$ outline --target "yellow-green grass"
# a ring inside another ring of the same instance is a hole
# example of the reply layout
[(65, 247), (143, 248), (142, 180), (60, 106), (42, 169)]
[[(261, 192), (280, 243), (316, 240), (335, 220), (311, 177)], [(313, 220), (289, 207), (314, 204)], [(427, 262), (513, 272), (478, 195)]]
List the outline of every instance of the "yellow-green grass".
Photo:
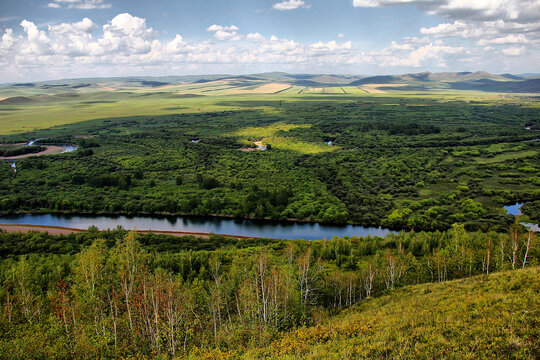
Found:
[(477, 157), (473, 160), (481, 164), (485, 164), (501, 162), (518, 159), (533, 157), (538, 156), (538, 152), (534, 150), (527, 150), (529, 151), (509, 152), (505, 153), (494, 156), (489, 158), (485, 157)]
[(143, 115), (162, 115), (176, 113), (208, 112), (230, 110), (245, 110), (246, 106), (237, 106), (232, 102), (263, 100), (272, 95), (237, 95), (232, 98), (225, 96), (173, 97), (160, 95), (144, 96), (115, 92), (91, 96), (87, 95), (62, 101), (36, 101), (26, 104), (0, 105), (0, 134), (5, 135), (26, 132), (38, 129), (48, 128), (54, 126), (79, 122), (88, 120)]
[(312, 126), (309, 124), (294, 124), (276, 123), (265, 127), (248, 127), (240, 130), (232, 134), (234, 136), (239, 136), (243, 138), (246, 144), (249, 144), (256, 140), (261, 140), (264, 145), (270, 144), (273, 148), (296, 151), (305, 154), (312, 154), (333, 151), (338, 148), (334, 146), (329, 146), (323, 143), (320, 144), (302, 141), (292, 137), (276, 135), (279, 131), (288, 131), (299, 128), (308, 128)]
[[(106, 86), (102, 88), (85, 88), (75, 91), (63, 92), (58, 89), (1, 89), (0, 97), (28, 96), (33, 102), (24, 104), (0, 104), (0, 135), (8, 135), (95, 119), (145, 115), (162, 115), (174, 113), (183, 113), (254, 109), (273, 112), (281, 111), (268, 105), (246, 105), (247, 102), (283, 102), (287, 103), (303, 101), (329, 101), (331, 95), (331, 101), (355, 101), (368, 98), (381, 98), (428, 99), (439, 102), (462, 101), (470, 101), (482, 102), (488, 105), (519, 103), (528, 107), (539, 107), (540, 103), (532, 100), (527, 94), (503, 94), (466, 91), (398, 92), (379, 94), (370, 94), (356, 87), (349, 86), (337, 87), (322, 87), (316, 91), (306, 91), (306, 87), (296, 86), (271, 94), (234, 94), (235, 91), (251, 88), (246, 86), (235, 87), (224, 80), (200, 84), (177, 84), (169, 86), (153, 88), (140, 88), (121, 86), (110, 89)], [(186, 94), (205, 96), (185, 97)]]
[(540, 343), (540, 269), (536, 267), (523, 270), (510, 271), (443, 283), (410, 286), (395, 290), (384, 296), (364, 301), (325, 323), (313, 327), (303, 328), (282, 335), (268, 347), (230, 355), (240, 358), (319, 359), (374, 359), (378, 358), (399, 359), (533, 359), (539, 355)]

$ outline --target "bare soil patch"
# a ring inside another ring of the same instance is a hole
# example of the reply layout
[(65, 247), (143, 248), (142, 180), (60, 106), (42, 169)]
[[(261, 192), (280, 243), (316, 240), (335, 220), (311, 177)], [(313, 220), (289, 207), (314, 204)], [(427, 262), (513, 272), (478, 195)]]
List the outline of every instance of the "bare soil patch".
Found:
[(250, 90), (241, 90), (243, 89), (235, 90), (231, 90), (231, 92), (240, 93), (240, 94), (244, 93), (249, 94), (247, 93), (251, 93), (272, 94), (278, 92), (288, 89), (292, 87), (292, 85), (283, 83), (268, 83), (270, 84), (265, 84), (254, 89)]
[[(24, 233), (32, 231), (47, 232), (52, 235), (64, 235), (74, 233), (86, 232), (89, 230), (84, 229), (70, 228), (54, 226), (28, 225), (12, 225), (0, 224), (0, 230), (4, 230), (10, 233), (17, 233), (19, 232)], [(253, 237), (230, 235), (215, 234), (196, 232), (168, 231), (142, 230), (136, 230), (137, 233), (148, 233), (168, 235), (179, 237), (191, 235), (204, 238), (209, 238), (210, 235), (216, 235), (239, 239), (248, 239)]]

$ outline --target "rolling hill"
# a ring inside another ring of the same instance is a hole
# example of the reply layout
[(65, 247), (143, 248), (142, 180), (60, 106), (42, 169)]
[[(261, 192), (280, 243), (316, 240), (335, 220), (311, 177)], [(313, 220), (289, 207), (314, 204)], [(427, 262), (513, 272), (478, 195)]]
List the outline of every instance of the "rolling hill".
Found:
[(206, 84), (220, 82), (230, 87), (241, 88), (272, 83), (284, 83), (292, 86), (309, 87), (360, 87), (368, 85), (379, 87), (384, 86), (387, 91), (400, 91), (467, 90), (493, 92), (533, 93), (540, 92), (540, 82), (538, 78), (521, 76), (509, 74), (496, 75), (481, 71), (475, 72), (446, 72), (436, 73), (426, 72), (398, 75), (357, 76), (351, 75), (321, 74), (291, 74), (276, 72), (245, 75), (195, 75), (191, 76), (137, 77), (95, 78), (73, 79), (28, 83), (3, 84), (0, 88), (0, 95), (10, 90), (17, 95), (23, 95), (42, 92), (53, 93), (69, 91), (87, 92), (105, 90), (159, 89), (164, 87), (194, 84), (202, 87)]

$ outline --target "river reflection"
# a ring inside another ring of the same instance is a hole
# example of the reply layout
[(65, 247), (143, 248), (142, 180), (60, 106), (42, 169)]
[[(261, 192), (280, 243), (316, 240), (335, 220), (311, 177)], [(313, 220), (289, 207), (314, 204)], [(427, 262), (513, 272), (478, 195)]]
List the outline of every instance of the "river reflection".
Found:
[(339, 226), (335, 225), (324, 225), (316, 223), (281, 222), (233, 219), (210, 217), (183, 216), (175, 217), (123, 216), (83, 216), (77, 215), (27, 214), (0, 217), (0, 224), (10, 224), (56, 226), (72, 228), (85, 229), (93, 225), (97, 226), (100, 230), (114, 229), (119, 226), (128, 229), (209, 233), (255, 237), (264, 237), (280, 239), (304, 239), (308, 240), (325, 239), (330, 239), (335, 236), (341, 237), (346, 236), (378, 236), (383, 237), (393, 231), (378, 227), (367, 227), (352, 225)]

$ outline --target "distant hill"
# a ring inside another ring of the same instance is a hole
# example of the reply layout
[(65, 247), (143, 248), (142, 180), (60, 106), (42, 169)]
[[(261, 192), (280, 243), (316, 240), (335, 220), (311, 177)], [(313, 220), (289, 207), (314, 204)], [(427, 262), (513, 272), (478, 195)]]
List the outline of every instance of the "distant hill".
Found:
[(15, 97), (11, 97), (0, 101), (1, 106), (2, 105), (15, 104), (22, 104), (32, 102), (32, 100), (27, 97), (21, 96), (17, 96)]
[(359, 75), (323, 74), (291, 74), (280, 72), (275, 72), (240, 75), (214, 74), (200, 75), (152, 77), (148, 76), (103, 78), (91, 78), (71, 79), (30, 83), (23, 83), (7, 84), (0, 86), (0, 90), (10, 88), (20, 90), (10, 94), (25, 95), (30, 91), (34, 94), (39, 91), (47, 90), (47, 94), (58, 93), (66, 91), (110, 91), (110, 88), (118, 89), (139, 88), (158, 88), (162, 86), (185, 84), (203, 84), (219, 81), (226, 83), (232, 88), (261, 86), (267, 83), (283, 83), (302, 87), (323, 88), (349, 86), (360, 87), (373, 84), (376, 89), (386, 85), (383, 90), (418, 91), (449, 90), (468, 90), (494, 92), (540, 92), (539, 77), (534, 74), (493, 74), (483, 71), (476, 72), (442, 72), (438, 73), (426, 72), (392, 75), (363, 76)]
[(368, 77), (358, 80), (352, 82), (348, 85), (355, 86), (367, 84), (391, 84), (403, 82), (402, 78), (398, 76), (393, 76), (388, 75), (384, 76), (378, 76)]
[(398, 88), (384, 87), (388, 90), (425, 90), (444, 89), (471, 90), (493, 92), (540, 92), (540, 84), (539, 79), (527, 79), (523, 77), (509, 74), (496, 75), (481, 71), (476, 72), (449, 72), (437, 73), (425, 72), (413, 74), (379, 76), (367, 77), (351, 82), (349, 86), (360, 86), (370, 84), (386, 84), (390, 85), (395, 84), (401, 86)]

